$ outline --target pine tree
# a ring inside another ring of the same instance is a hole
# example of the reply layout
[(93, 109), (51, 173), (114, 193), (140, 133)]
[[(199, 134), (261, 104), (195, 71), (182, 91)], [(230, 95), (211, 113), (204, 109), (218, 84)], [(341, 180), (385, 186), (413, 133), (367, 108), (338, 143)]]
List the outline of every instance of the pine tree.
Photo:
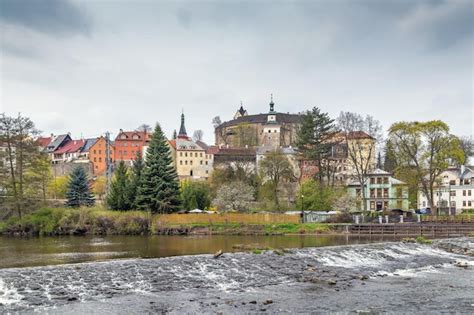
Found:
[(95, 204), (95, 199), (88, 182), (88, 177), (86, 173), (82, 167), (78, 166), (79, 167), (74, 168), (72, 172), (69, 177), (68, 187), (66, 193), (66, 198), (67, 200), (65, 204), (66, 206), (70, 207), (91, 206)]
[(137, 193), (137, 203), (141, 209), (149, 210), (154, 213), (158, 212), (163, 213), (170, 213), (178, 210), (180, 203), (180, 191), (176, 171), (172, 164), (172, 160), (170, 150), (167, 141), (159, 124), (157, 123), (147, 151), (147, 157)]
[(377, 163), (376, 168), (381, 169), (383, 169), (382, 159), (381, 154), (382, 153), (378, 152), (377, 159)]
[(397, 168), (397, 164), (395, 152), (392, 141), (388, 139), (385, 146), (385, 150), (384, 155), (385, 155), (384, 160), (384, 169), (385, 171), (393, 173), (396, 169)]
[(132, 172), (130, 183), (129, 192), (129, 198), (131, 205), (132, 208), (136, 208), (138, 207), (137, 202), (137, 195), (138, 189), (143, 172), (144, 166), (145, 168), (144, 161), (142, 155), (140, 151), (137, 151), (137, 154), (135, 159), (133, 163)]
[(113, 179), (107, 197), (107, 203), (110, 208), (114, 210), (131, 210), (131, 205), (129, 189), (130, 187), (130, 181), (129, 176), (127, 172), (127, 168), (124, 162), (120, 160), (120, 162), (115, 170)]

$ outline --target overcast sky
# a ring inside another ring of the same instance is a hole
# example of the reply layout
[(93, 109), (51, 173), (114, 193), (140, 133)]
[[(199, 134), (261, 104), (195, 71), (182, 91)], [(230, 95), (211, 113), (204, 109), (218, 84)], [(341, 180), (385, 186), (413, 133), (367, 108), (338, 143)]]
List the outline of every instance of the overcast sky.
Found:
[(316, 106), (336, 117), (341, 110), (373, 115), (387, 128), (395, 121), (441, 119), (450, 124), (453, 133), (460, 135), (474, 135), (473, 64), (473, 0), (433, 1), (396, 0), (300, 1), (128, 1), (0, 0), (1, 56), (0, 65), (1, 111), (11, 114), (18, 112), (31, 117), (44, 134), (72, 132), (73, 137), (96, 137), (108, 130), (115, 135), (120, 128), (132, 130), (142, 123), (153, 125), (159, 121), (168, 136), (179, 127), (181, 110), (185, 112), (188, 134), (202, 128), (207, 142), (214, 142), (211, 119), (218, 114), (223, 121), (230, 120), (242, 101), (249, 114), (267, 112), (270, 93), (274, 93), (276, 111), (296, 113)]

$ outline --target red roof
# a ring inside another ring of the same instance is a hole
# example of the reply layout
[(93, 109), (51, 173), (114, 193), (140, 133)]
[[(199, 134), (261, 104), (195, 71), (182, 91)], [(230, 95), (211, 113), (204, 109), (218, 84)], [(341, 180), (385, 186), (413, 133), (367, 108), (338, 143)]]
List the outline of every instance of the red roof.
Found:
[[(120, 131), (116, 138), (115, 137), (115, 141), (146, 141), (150, 140), (151, 136), (151, 133), (149, 133), (141, 131)], [(122, 135), (123, 136), (127, 137), (124, 139), (122, 139)], [(138, 135), (138, 139), (133, 139), (137, 137)]]
[(81, 150), (85, 143), (85, 140), (70, 140), (63, 146), (54, 151), (54, 154), (73, 153), (74, 153)]
[(175, 149), (176, 149), (176, 140), (174, 139), (172, 140), (170, 140), (168, 141), (171, 146)]
[(39, 137), (37, 140), (37, 141), (41, 147), (45, 147), (51, 142), (52, 138), (50, 137)]

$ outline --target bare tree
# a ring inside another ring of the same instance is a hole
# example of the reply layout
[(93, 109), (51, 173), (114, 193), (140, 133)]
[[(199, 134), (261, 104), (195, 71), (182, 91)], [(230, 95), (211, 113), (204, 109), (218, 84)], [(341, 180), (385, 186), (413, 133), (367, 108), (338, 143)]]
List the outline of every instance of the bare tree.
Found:
[(152, 127), (149, 125), (144, 123), (142, 124), (141, 125), (137, 127), (135, 131), (150, 133), (152, 131)]
[(366, 184), (368, 177), (367, 175), (375, 168), (375, 157), (377, 145), (382, 140), (382, 128), (378, 120), (376, 120), (368, 114), (365, 118), (358, 114), (349, 112), (341, 112), (337, 120), (340, 131), (347, 146), (347, 157), (351, 165), (352, 171), (352, 176), (359, 182), (364, 206), (364, 210), (367, 210), (367, 199), (365, 191)]
[(220, 116), (215, 116), (212, 120), (213, 127), (216, 128), (220, 125), (222, 124), (222, 122)]
[(469, 163), (469, 158), (473, 156), (474, 156), (474, 139), (470, 136), (462, 136), (464, 137), (459, 137), (460, 145), (464, 153), (464, 160), (460, 162), (464, 165), (465, 165)]
[(193, 140), (196, 141), (202, 141), (203, 137), (204, 134), (202, 130), (198, 129), (200, 130), (195, 130), (193, 134)]
[(217, 191), (217, 195), (213, 202), (219, 209), (226, 211), (234, 210), (239, 211), (244, 211), (248, 210), (251, 204), (254, 199), (254, 188), (246, 183), (239, 181), (235, 181), (224, 185)]

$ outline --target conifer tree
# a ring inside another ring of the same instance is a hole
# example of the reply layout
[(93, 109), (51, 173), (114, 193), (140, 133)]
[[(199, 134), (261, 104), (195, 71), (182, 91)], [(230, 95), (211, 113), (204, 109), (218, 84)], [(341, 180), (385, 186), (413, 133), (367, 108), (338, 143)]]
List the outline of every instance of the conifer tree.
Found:
[(88, 182), (88, 177), (86, 173), (83, 168), (78, 166), (79, 167), (74, 168), (72, 172), (69, 177), (68, 187), (66, 193), (66, 198), (67, 200), (65, 204), (66, 206), (70, 207), (91, 206), (95, 204), (95, 199), (93, 194), (91, 191), (90, 186)]
[(170, 213), (178, 210), (180, 203), (180, 191), (176, 171), (172, 164), (172, 160), (170, 150), (163, 132), (159, 124), (157, 123), (147, 151), (147, 155), (137, 195), (137, 203), (141, 209), (149, 210), (154, 213), (158, 212), (163, 213)]
[(129, 198), (130, 196), (129, 190), (130, 186), (130, 181), (129, 176), (127, 172), (127, 168), (124, 161), (120, 161), (115, 171), (114, 177), (111, 184), (110, 189), (107, 196), (107, 203), (110, 208), (114, 210), (131, 210), (131, 202)]
[(137, 151), (137, 154), (135, 159), (133, 163), (132, 172), (130, 181), (129, 192), (129, 198), (131, 205), (132, 208), (136, 208), (138, 207), (137, 202), (137, 195), (138, 189), (143, 172), (144, 166), (145, 168), (144, 161), (142, 155), (140, 151)]
[(383, 169), (382, 158), (380, 151), (379, 153), (378, 151), (377, 160), (376, 168), (381, 169)]
[(396, 155), (395, 157), (395, 152), (392, 141), (389, 138), (386, 142), (384, 156), (385, 154), (384, 161), (384, 170), (392, 173), (396, 170), (397, 166)]

